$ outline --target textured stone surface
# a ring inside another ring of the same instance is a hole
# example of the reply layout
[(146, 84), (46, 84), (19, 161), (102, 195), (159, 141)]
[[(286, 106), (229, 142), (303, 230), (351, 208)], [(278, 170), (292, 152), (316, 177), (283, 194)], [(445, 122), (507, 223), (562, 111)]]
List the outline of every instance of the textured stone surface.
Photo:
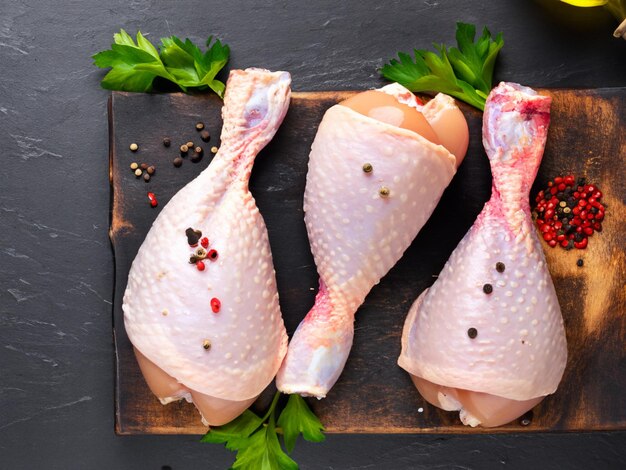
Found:
[[(92, 469), (226, 468), (233, 458), (220, 446), (199, 445), (195, 436), (116, 437), (113, 432), (113, 348), (111, 335), (112, 257), (107, 235), (109, 200), (106, 111), (108, 92), (98, 87), (103, 74), (91, 65), (90, 55), (109, 46), (113, 32), (122, 27), (133, 33), (139, 28), (153, 39), (173, 33), (201, 42), (211, 33), (232, 45), (231, 67), (261, 66), (291, 71), (294, 90), (354, 89), (380, 86), (376, 68), (398, 51), (453, 39), (454, 21), (461, 20), (489, 25), (493, 31), (504, 31), (506, 43), (497, 71), (497, 79), (518, 81), (534, 87), (592, 87), (624, 85), (626, 43), (610, 37), (616, 21), (601, 11), (585, 12), (589, 20), (583, 21), (580, 13), (567, 22), (540, 2), (422, 1), (302, 2), (215, 2), (192, 0), (167, 3), (151, 1), (16, 1), (0, 3), (0, 149), (3, 165), (0, 175), (0, 445), (3, 468)], [(623, 468), (626, 463), (626, 432), (558, 435), (434, 436), (330, 436), (324, 445), (300, 444), (293, 455), (303, 468), (322, 469), (372, 468)]]

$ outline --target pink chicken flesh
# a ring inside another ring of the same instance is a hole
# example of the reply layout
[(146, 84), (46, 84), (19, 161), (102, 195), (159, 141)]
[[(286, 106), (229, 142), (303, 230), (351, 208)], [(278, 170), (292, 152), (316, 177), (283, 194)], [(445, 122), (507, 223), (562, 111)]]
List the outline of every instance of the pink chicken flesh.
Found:
[[(125, 326), (147, 383), (163, 404), (183, 398), (193, 402), (199, 410), (205, 424), (218, 425), (228, 422), (243, 412), (272, 380), (286, 354), (287, 338), (280, 310), (274, 271), (266, 227), (248, 187), (248, 183), (255, 156), (273, 138), (285, 115), (290, 101), (290, 77), (288, 73), (249, 69), (232, 71), (228, 80), (222, 113), (224, 122), (220, 149), (209, 167), (177, 193), (159, 214), (133, 262), (123, 304)], [(188, 228), (200, 231), (208, 240), (208, 248), (217, 250), (217, 260), (204, 259), (205, 271), (200, 271), (189, 259), (201, 245), (192, 248), (186, 234)], [(211, 299), (217, 299), (222, 306), (214, 310)]]
[(566, 339), (560, 308), (539, 240), (533, 227), (529, 204), (529, 192), (542, 158), (549, 122), (550, 98), (516, 84), (502, 83), (489, 94), (483, 120), (483, 143), (490, 161), (493, 178), (492, 195), (472, 227), (456, 248), (435, 283), (418, 298), (410, 310), (404, 327), (399, 365), (410, 373), (417, 388), (427, 401), (446, 410), (459, 410), (464, 424), (492, 427), (507, 423), (520, 416), (556, 390), (564, 371), (567, 357)]
[[(442, 194), (454, 175), (467, 149), (467, 125), (463, 116), (450, 97), (439, 95), (423, 107), (418, 105), (413, 93), (396, 83), (378, 90), (393, 96), (398, 102), (421, 111), (438, 135), (443, 136), (450, 121), (461, 127), (461, 139), (455, 144), (456, 156), (444, 146), (433, 143), (415, 132), (390, 124), (397, 111), (386, 106), (375, 113), (384, 116), (387, 122), (361, 114), (346, 106), (335, 105), (327, 111), (320, 125), (311, 150), (304, 200), (305, 220), (312, 251), (320, 278), (319, 289), (314, 305), (293, 335), (286, 358), (277, 376), (277, 385), (280, 391), (323, 398), (338, 379), (349, 355), (353, 339), (355, 313), (372, 287), (393, 267), (430, 216)], [(362, 170), (367, 162), (371, 165), (370, 173)], [(438, 119), (443, 112), (448, 112), (448, 119)]]

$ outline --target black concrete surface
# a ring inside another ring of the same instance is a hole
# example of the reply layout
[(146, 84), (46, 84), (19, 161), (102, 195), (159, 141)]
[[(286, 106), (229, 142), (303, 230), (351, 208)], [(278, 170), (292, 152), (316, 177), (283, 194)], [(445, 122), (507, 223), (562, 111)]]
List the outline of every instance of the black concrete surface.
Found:
[[(626, 42), (610, 36), (617, 22), (604, 11), (577, 11), (545, 1), (502, 0), (497, 2), (436, 0), (414, 1), (311, 1), (241, 2), (188, 1), (0, 0), (0, 469), (220, 469), (228, 466), (233, 456), (221, 447), (199, 444), (196, 436), (115, 436), (113, 430), (113, 349), (111, 331), (113, 260), (107, 235), (109, 211), (106, 104), (109, 93), (98, 86), (103, 73), (91, 65), (90, 55), (109, 46), (113, 33), (121, 27), (133, 33), (139, 28), (153, 40), (174, 33), (200, 42), (213, 33), (232, 46), (231, 68), (258, 66), (291, 71), (294, 90), (356, 89), (378, 86), (381, 82), (375, 69), (398, 51), (452, 40), (455, 20), (489, 25), (492, 31), (504, 31), (506, 44), (497, 69), (497, 78), (540, 87), (601, 87), (626, 85)], [(293, 456), (304, 469), (471, 469), (494, 468), (599, 469), (626, 468), (626, 432), (600, 433), (473, 436), (329, 436), (325, 444), (299, 444)]]

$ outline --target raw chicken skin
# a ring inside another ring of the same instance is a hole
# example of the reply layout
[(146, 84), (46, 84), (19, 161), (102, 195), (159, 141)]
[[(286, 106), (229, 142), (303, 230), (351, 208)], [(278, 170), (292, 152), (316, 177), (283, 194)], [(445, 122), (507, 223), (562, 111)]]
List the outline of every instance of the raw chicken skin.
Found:
[[(220, 148), (209, 167), (177, 193), (163, 209), (153, 224), (132, 265), (123, 304), (126, 331), (135, 348), (140, 366), (151, 389), (165, 403), (183, 398), (194, 401), (207, 424), (220, 425), (239, 415), (272, 380), (286, 354), (287, 338), (280, 310), (274, 271), (266, 227), (248, 187), (251, 169), (256, 155), (273, 137), (286, 114), (290, 98), (290, 77), (288, 73), (248, 69), (232, 71), (228, 80), (222, 113), (224, 122)], [(204, 260), (205, 270), (199, 271), (189, 258), (197, 248), (189, 245), (186, 232), (189, 227), (198, 230), (209, 239), (209, 249), (218, 250), (216, 261)], [(217, 313), (212, 310), (211, 301), (214, 297), (222, 303)]]
[[(431, 142), (417, 133), (363, 115), (343, 105), (336, 105), (329, 109), (321, 122), (311, 150), (304, 200), (305, 220), (312, 251), (320, 278), (319, 289), (314, 305), (292, 337), (287, 355), (277, 377), (277, 386), (282, 392), (324, 397), (337, 380), (347, 360), (353, 339), (355, 313), (372, 287), (393, 267), (432, 213), (441, 195), (456, 172), (457, 159), (444, 147)], [(395, 83), (380, 90), (393, 96), (400, 102), (421, 110), (412, 93)], [(424, 107), (435, 106), (443, 99), (441, 95)], [(373, 170), (368, 174), (362, 169), (365, 163), (371, 164)], [(383, 187), (389, 190), (388, 196), (380, 193)]]
[(539, 240), (530, 215), (529, 192), (542, 158), (549, 122), (550, 98), (516, 84), (502, 83), (489, 94), (483, 120), (483, 143), (490, 161), (493, 177), (492, 195), (472, 227), (456, 248), (433, 286), (422, 294), (411, 308), (404, 327), (399, 365), (411, 374), (416, 385), (428, 401), (447, 410), (461, 410), (461, 418), (465, 424), (495, 426), (509, 422), (537, 404), (544, 396), (555, 392), (563, 374), (567, 358), (566, 338), (560, 308)]

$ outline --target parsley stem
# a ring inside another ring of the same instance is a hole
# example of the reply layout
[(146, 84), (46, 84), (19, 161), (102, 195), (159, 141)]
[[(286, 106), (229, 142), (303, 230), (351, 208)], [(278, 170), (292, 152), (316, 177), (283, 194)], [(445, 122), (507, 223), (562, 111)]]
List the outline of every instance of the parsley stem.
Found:
[(268, 410), (261, 420), (264, 424), (270, 416), (274, 414), (276, 406), (280, 397), (281, 393), (277, 391), (274, 396), (270, 406)]

